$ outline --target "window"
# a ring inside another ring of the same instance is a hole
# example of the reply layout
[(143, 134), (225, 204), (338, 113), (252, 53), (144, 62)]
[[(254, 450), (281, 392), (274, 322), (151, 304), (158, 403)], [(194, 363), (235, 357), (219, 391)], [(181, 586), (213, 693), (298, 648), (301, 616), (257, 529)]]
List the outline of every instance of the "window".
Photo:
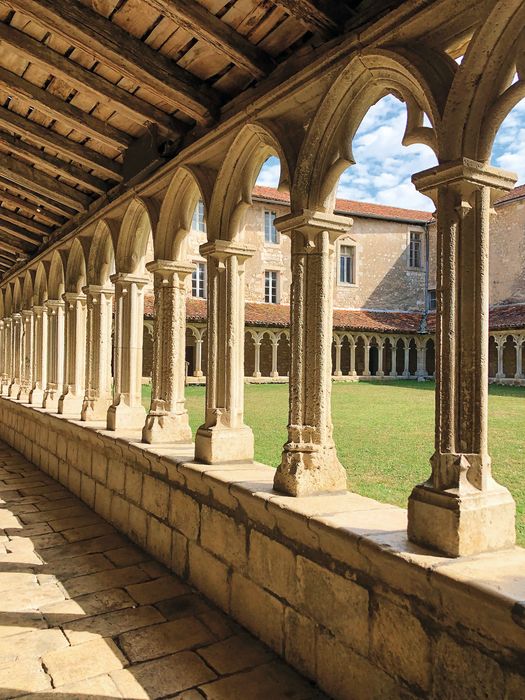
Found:
[(276, 217), (275, 212), (265, 211), (264, 214), (264, 224), (265, 242), (267, 243), (278, 244), (278, 233), (274, 225), (274, 221)]
[(413, 268), (421, 268), (421, 262), (422, 258), (421, 254), (422, 240), (422, 234), (418, 232), (410, 232), (410, 238), (409, 261), (409, 266)]
[(348, 245), (340, 245), (339, 264), (339, 282), (345, 284), (354, 284), (355, 282), (354, 268), (355, 254), (355, 247)]
[(205, 217), (204, 204), (202, 200), (199, 200), (197, 204), (193, 215), (192, 222), (191, 226), (193, 230), (201, 232), (205, 232), (206, 230)]
[(436, 308), (436, 290), (434, 289), (429, 289), (427, 292), (427, 297), (428, 309), (431, 310), (435, 310)]
[(204, 262), (199, 262), (196, 266), (192, 273), (192, 297), (199, 298), (206, 299), (206, 266)]
[(278, 272), (274, 271), (265, 271), (265, 303), (269, 303), (278, 304)]

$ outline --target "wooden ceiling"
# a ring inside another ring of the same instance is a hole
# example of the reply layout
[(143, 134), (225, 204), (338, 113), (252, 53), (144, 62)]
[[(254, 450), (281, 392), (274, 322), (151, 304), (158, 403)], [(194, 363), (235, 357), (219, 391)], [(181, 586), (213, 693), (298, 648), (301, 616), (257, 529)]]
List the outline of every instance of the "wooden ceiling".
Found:
[(150, 160), (155, 160), (164, 147), (171, 156), (183, 137), (195, 127), (212, 128), (225, 104), (248, 87), (265, 78), (280, 63), (305, 43), (326, 41), (344, 30), (345, 24), (365, 7), (390, 4), (367, 0), (169, 0), (0, 0), (0, 275), (38, 249), (56, 229), (89, 206), (91, 202), (134, 173), (148, 152), (146, 144), (155, 144)]

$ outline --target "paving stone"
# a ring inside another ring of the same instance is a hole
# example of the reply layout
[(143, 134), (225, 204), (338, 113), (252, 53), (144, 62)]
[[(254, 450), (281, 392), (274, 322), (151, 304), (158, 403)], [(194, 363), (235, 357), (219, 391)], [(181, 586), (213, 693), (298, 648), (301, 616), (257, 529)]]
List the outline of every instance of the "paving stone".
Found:
[(161, 601), (155, 604), (155, 607), (163, 614), (166, 619), (171, 620), (213, 611), (213, 608), (207, 603), (203, 597), (197, 594), (190, 593), (186, 595), (181, 595), (176, 597)]
[(109, 551), (105, 551), (105, 556), (116, 566), (122, 567), (135, 565), (136, 564), (147, 561), (148, 555), (143, 551), (131, 546), (125, 546), (120, 548), (112, 549)]
[(38, 692), (40, 697), (43, 697), (40, 693), (51, 689), (51, 682), (49, 677), (43, 670), (41, 664), (36, 660), (26, 659), (20, 662), (4, 664), (0, 666), (0, 698), (5, 699), (14, 698), (32, 692)]
[(124, 667), (127, 662), (113, 641), (104, 639), (93, 641), (45, 654), (42, 659), (43, 666), (51, 677), (55, 687), (83, 680), (116, 670)]
[(197, 651), (213, 669), (222, 675), (235, 673), (244, 669), (251, 668), (270, 661), (274, 656), (268, 648), (255, 640), (250, 636), (245, 634), (231, 637), (227, 639), (199, 650)]
[[(44, 558), (46, 562), (61, 560), (68, 558), (77, 557), (84, 554), (100, 553), (104, 553), (118, 546), (124, 542), (123, 537), (115, 533), (80, 541), (74, 544), (65, 542), (62, 537), (62, 544), (56, 547), (49, 548), (45, 553)], [(106, 556), (114, 565), (113, 560)]]
[(131, 662), (144, 661), (211, 643), (216, 640), (211, 633), (197, 618), (191, 617), (160, 624), (124, 634), (119, 637), (119, 644)]
[(78, 527), (74, 527), (61, 531), (62, 536), (69, 542), (75, 542), (100, 536), (115, 533), (115, 529), (113, 527), (99, 519), (99, 521), (95, 523)]
[(134, 566), (120, 569), (113, 569), (70, 579), (64, 583), (70, 597), (75, 597), (89, 593), (100, 591), (116, 587), (122, 587), (131, 584), (145, 581), (149, 578), (148, 574), (138, 567)]
[(97, 554), (83, 555), (70, 558), (66, 558), (60, 561), (52, 562), (45, 565), (44, 570), (47, 573), (52, 573), (58, 578), (62, 580), (73, 578), (81, 577), (114, 568), (113, 564), (98, 552)]
[(59, 603), (47, 606), (42, 606), (40, 609), (50, 624), (57, 625), (61, 625), (76, 619), (83, 618), (116, 610), (134, 607), (135, 603), (126, 592), (120, 589), (112, 589), (89, 594), (84, 596), (80, 596), (74, 600), (65, 600)]
[(48, 625), (42, 614), (38, 611), (25, 611), (22, 613), (19, 611), (7, 613), (2, 611), (0, 615), (0, 640), (14, 635), (18, 635), (23, 631), (27, 632), (32, 630), (41, 629), (46, 629)]
[(86, 642), (98, 637), (114, 637), (126, 632), (166, 621), (163, 615), (155, 608), (151, 606), (142, 607), (120, 610), (97, 615), (93, 617), (83, 618), (64, 625), (64, 631), (72, 645)]
[(37, 658), (50, 651), (63, 648), (69, 646), (68, 640), (60, 629), (42, 629), (40, 630), (33, 630), (5, 638), (0, 640), (0, 664), (9, 663), (28, 658)]
[(170, 575), (150, 581), (134, 585), (126, 586), (126, 589), (136, 602), (142, 604), (152, 604), (178, 595), (182, 595), (188, 592), (189, 588), (179, 580)]

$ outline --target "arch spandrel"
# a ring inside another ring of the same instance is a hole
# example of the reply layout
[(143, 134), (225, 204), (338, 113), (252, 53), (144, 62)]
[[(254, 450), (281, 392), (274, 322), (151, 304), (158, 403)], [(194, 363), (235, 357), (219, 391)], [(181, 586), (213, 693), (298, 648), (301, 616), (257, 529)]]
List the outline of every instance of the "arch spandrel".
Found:
[(48, 284), (48, 298), (52, 300), (61, 300), (65, 290), (65, 284), (64, 263), (62, 255), (55, 250), (49, 263)]
[(22, 308), (29, 311), (32, 307), (34, 302), (34, 274), (35, 274), (33, 270), (26, 270), (23, 278), (22, 291)]
[(145, 267), (149, 241), (153, 235), (158, 221), (158, 205), (153, 199), (135, 198), (129, 205), (124, 215), (118, 236), (118, 240), (116, 248), (115, 263), (116, 271), (120, 273), (127, 273), (140, 275), (145, 274)]
[(65, 291), (80, 294), (86, 283), (86, 267), (85, 250), (77, 238), (73, 242), (68, 252), (65, 273)]
[(12, 284), (8, 283), (4, 288), (4, 308), (5, 318), (11, 316), (13, 309), (13, 295)]
[(110, 277), (115, 271), (115, 256), (114, 241), (118, 239), (118, 227), (114, 221), (104, 219), (99, 221), (96, 227), (92, 238), (87, 261), (87, 284), (104, 287), (110, 285)]
[(35, 272), (34, 293), (34, 303), (37, 305), (41, 305), (45, 302), (48, 297), (47, 286), (47, 277), (46, 270), (43, 264), (39, 263), (37, 267)]
[(22, 310), (22, 285), (21, 281), (19, 277), (14, 280), (13, 287), (13, 291), (12, 312), (18, 312)]

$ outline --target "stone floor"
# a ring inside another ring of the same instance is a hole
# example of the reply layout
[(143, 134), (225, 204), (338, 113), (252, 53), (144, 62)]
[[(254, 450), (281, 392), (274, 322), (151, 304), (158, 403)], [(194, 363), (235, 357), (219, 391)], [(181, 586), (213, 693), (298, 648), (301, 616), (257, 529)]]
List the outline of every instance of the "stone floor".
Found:
[(319, 700), (325, 696), (201, 596), (136, 547), (71, 494), (0, 441), (0, 697), (80, 699), (111, 698), (133, 699), (174, 697), (189, 700)]

